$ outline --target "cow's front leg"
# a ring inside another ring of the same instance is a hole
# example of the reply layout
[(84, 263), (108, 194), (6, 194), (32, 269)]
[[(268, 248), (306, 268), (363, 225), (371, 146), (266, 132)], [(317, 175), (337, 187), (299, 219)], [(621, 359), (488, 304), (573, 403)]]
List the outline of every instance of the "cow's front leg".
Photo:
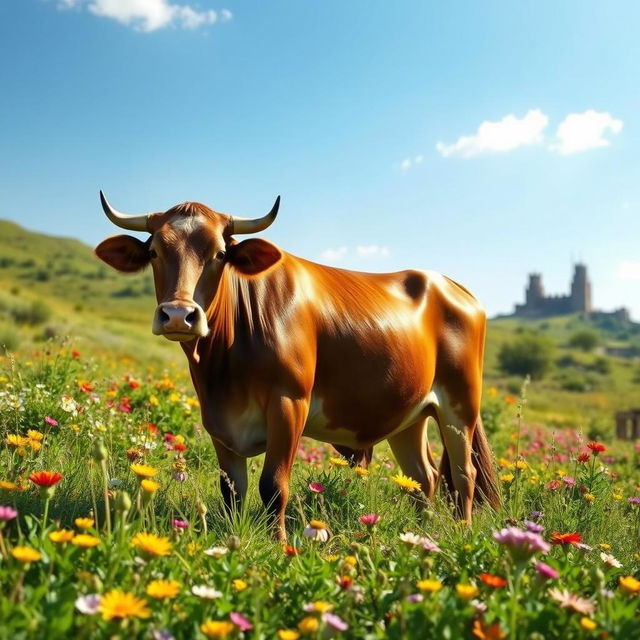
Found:
[(286, 397), (276, 397), (270, 400), (266, 413), (267, 423), (267, 445), (264, 465), (259, 485), (261, 497), (272, 519), (275, 537), (280, 541), (286, 541), (285, 512), (289, 494), (290, 474), (309, 409), (308, 399), (294, 399)]
[(230, 513), (235, 509), (239, 510), (247, 491), (248, 483), (246, 458), (238, 455), (220, 443), (214, 440), (214, 445), (217, 454), (220, 470), (220, 486), (225, 506), (228, 513)]

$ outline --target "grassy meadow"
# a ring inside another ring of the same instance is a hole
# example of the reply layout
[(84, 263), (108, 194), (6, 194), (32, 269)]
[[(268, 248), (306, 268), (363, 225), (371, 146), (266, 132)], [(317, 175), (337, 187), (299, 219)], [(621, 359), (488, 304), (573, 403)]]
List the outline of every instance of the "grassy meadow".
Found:
[[(294, 469), (288, 514), (288, 545), (272, 541), (257, 490), (261, 458), (249, 462), (251, 486), (243, 511), (228, 518), (223, 509), (214, 450), (200, 424), (199, 409), (179, 347), (149, 335), (153, 303), (149, 273), (127, 278), (106, 271), (82, 244), (29, 233), (10, 223), (0, 223), (0, 344), (5, 345), (0, 356), (0, 638), (277, 638), (281, 640), (331, 638), (447, 638), (454, 639), (640, 638), (640, 443), (616, 442), (613, 436), (613, 412), (637, 404), (640, 376), (637, 361), (605, 355), (606, 345), (635, 345), (639, 338), (634, 327), (594, 325), (576, 316), (524, 322), (506, 318), (489, 322), (483, 415), (493, 449), (503, 500), (499, 512), (480, 506), (471, 524), (455, 520), (446, 493), (425, 505), (384, 444), (377, 447), (370, 469), (351, 468), (329, 445), (303, 440)], [(525, 384), (522, 376), (505, 374), (498, 365), (501, 346), (526, 330), (545, 335), (553, 346), (550, 369), (541, 379)], [(571, 345), (571, 336), (585, 328), (598, 334), (599, 345), (586, 351)], [(430, 434), (436, 453), (440, 443), (434, 428)]]

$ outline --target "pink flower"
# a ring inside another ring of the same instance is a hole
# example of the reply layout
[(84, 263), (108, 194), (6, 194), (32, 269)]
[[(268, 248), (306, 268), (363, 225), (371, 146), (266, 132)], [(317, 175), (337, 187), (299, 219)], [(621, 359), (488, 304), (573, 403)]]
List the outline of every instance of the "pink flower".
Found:
[(189, 523), (187, 521), (179, 519), (174, 519), (172, 522), (172, 526), (176, 529), (180, 530), (185, 529), (189, 527)]
[(380, 515), (376, 513), (369, 513), (371, 514), (362, 515), (359, 519), (361, 523), (367, 526), (373, 526), (378, 523), (380, 519)]
[(51, 426), (58, 426), (59, 422), (54, 419), (48, 416), (45, 416), (44, 421), (45, 423), (50, 425)]
[(315, 493), (322, 493), (326, 490), (324, 485), (318, 482), (310, 482), (308, 486), (311, 491)]
[(535, 566), (537, 573), (542, 577), (546, 579), (557, 579), (560, 575), (554, 568), (547, 564), (543, 562), (538, 562)]
[(509, 550), (515, 559), (523, 559), (533, 556), (536, 552), (546, 553), (550, 550), (550, 546), (539, 534), (529, 531), (524, 531), (516, 527), (508, 527), (493, 533), (494, 539), (499, 543), (505, 545)]
[(322, 616), (323, 621), (331, 628), (336, 631), (346, 631), (350, 626), (338, 616), (329, 612), (325, 612)]
[(238, 612), (232, 611), (229, 616), (231, 621), (242, 631), (246, 631), (251, 630), (253, 626), (248, 619)]
[(9, 521), (17, 517), (18, 513), (16, 510), (9, 506), (0, 505), (0, 521), (5, 522)]

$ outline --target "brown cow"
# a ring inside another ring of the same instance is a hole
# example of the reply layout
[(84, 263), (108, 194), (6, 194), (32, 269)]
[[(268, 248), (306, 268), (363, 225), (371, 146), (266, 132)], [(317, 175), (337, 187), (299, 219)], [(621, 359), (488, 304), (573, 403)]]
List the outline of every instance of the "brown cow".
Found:
[[(284, 540), (290, 474), (302, 434), (337, 445), (342, 452), (359, 458), (376, 443), (386, 439), (405, 474), (419, 481), (427, 497), (433, 496), (439, 475), (455, 492), (460, 515), (470, 521), (473, 498), (484, 499), (496, 507), (498, 500), (490, 451), (479, 417), (486, 313), (464, 287), (435, 272), (411, 270), (388, 274), (366, 274), (323, 266), (288, 254), (265, 240), (254, 238), (237, 243), (233, 235), (260, 232), (272, 223), (278, 211), (279, 197), (269, 215), (253, 220), (224, 215), (198, 203), (182, 203), (163, 213), (132, 216), (116, 212), (100, 193), (105, 214), (119, 227), (152, 234), (145, 242), (124, 234), (106, 239), (95, 249), (98, 256), (116, 269), (132, 273), (152, 264), (158, 304), (152, 326), (153, 333), (181, 343), (201, 406), (203, 424), (210, 434), (220, 463), (222, 493), (229, 509), (247, 493), (246, 458), (266, 453), (259, 485), (262, 499), (275, 517), (276, 535)], [(436, 419), (445, 449), (439, 474), (431, 458), (427, 438), (428, 418)]]

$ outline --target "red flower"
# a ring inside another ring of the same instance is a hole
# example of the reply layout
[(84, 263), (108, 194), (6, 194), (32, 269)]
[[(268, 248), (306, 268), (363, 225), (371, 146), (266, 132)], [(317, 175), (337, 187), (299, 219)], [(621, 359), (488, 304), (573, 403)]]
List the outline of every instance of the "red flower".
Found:
[(572, 544), (576, 546), (582, 542), (581, 534), (578, 532), (570, 533), (566, 533), (552, 532), (551, 537), (551, 544), (557, 545), (560, 544)]
[(290, 545), (285, 545), (283, 548), (284, 553), (288, 556), (295, 556), (299, 555), (300, 551), (299, 549), (294, 547)]
[(59, 472), (43, 471), (39, 471), (31, 474), (29, 478), (33, 483), (41, 487), (49, 488), (55, 485), (62, 480), (63, 476)]
[(156, 425), (154, 423), (148, 422), (146, 426), (147, 426), (147, 429), (151, 434), (156, 435), (158, 431), (158, 429)]
[(577, 457), (577, 461), (583, 463), (587, 462), (590, 456), (590, 454), (585, 452), (586, 453), (582, 453)]
[(547, 489), (551, 490), (555, 490), (561, 487), (562, 483), (557, 480), (553, 480), (546, 484)]
[(587, 447), (591, 450), (594, 456), (598, 455), (598, 453), (603, 452), (607, 449), (606, 448), (603, 444), (593, 441), (591, 441), (587, 443)]
[(172, 442), (175, 440), (176, 436), (173, 434), (169, 432), (167, 432), (163, 434), (163, 439), (164, 437), (165, 442)]
[(187, 446), (182, 443), (177, 443), (173, 445), (173, 450), (176, 451), (183, 452), (187, 450)]
[(81, 355), (80, 352), (74, 349), (70, 351), (73, 358), (80, 358)]
[(507, 585), (507, 581), (499, 576), (486, 573), (481, 573), (479, 577), (481, 581), (487, 585), (492, 587), (497, 588), (503, 587)]
[(340, 588), (344, 590), (348, 590), (352, 587), (353, 583), (352, 577), (346, 575), (344, 576), (336, 576), (336, 582)]

